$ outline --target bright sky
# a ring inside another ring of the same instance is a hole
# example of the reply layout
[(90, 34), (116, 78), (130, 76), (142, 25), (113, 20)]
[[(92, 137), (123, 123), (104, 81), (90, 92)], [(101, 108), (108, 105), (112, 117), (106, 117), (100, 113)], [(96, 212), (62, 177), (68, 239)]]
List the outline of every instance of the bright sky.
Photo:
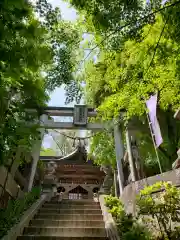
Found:
[[(74, 8), (70, 7), (68, 3), (64, 2), (61, 0), (49, 0), (50, 3), (55, 7), (59, 7), (61, 10), (62, 18), (66, 20), (75, 21), (77, 17), (76, 10)], [(51, 94), (51, 98), (48, 105), (53, 106), (64, 106), (65, 98), (65, 92), (63, 87), (59, 88), (58, 88)], [(70, 105), (72, 105), (71, 103)]]
[(65, 2), (64, 2), (61, 0), (49, 0), (50, 3), (55, 7), (59, 7), (61, 10), (62, 15), (63, 19), (72, 21), (76, 20), (77, 16), (76, 11), (74, 8), (70, 7), (69, 8), (69, 4)]

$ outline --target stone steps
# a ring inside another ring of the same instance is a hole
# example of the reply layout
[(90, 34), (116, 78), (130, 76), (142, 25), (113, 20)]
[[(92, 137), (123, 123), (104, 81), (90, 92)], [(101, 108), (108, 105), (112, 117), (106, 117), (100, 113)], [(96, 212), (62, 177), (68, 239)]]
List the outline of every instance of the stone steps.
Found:
[(104, 237), (70, 237), (54, 236), (46, 236), (40, 235), (42, 236), (32, 235), (24, 235), (20, 236), (16, 239), (19, 240), (27, 240), (25, 239), (30, 240), (107, 240), (110, 238)]
[(48, 208), (53, 209), (93, 209), (91, 208), (95, 209), (99, 209), (99, 205), (98, 204), (96, 205), (83, 205), (67, 204), (53, 204), (47, 203), (43, 205), (42, 208), (43, 209), (50, 209)]
[(101, 227), (99, 228), (104, 227), (104, 222), (101, 220), (85, 220), (87, 221), (79, 220), (60, 220), (42, 219), (35, 219), (30, 222), (30, 226), (47, 227), (65, 227), (72, 226), (72, 228), (81, 226), (84, 227)]
[(61, 208), (63, 209), (59, 208), (59, 209), (42, 208), (39, 210), (39, 214), (44, 213), (59, 214), (57, 213), (62, 214), (90, 214), (88, 213), (95, 214), (101, 214), (101, 210), (99, 209), (92, 209), (94, 208), (88, 209), (73, 209), (75, 208), (71, 209), (72, 208), (68, 209), (65, 209)]
[(57, 199), (57, 198), (54, 200), (52, 200), (49, 202), (46, 203), (54, 204), (70, 204), (81, 205), (85, 204), (83, 205), (89, 205), (87, 204), (94, 205), (99, 205), (99, 203), (91, 200), (92, 199), (74, 199), (76, 200), (63, 199), (63, 203), (62, 202), (58, 202)]
[(92, 240), (107, 240), (107, 238), (103, 218), (99, 203), (95, 202), (92, 200), (64, 200), (61, 202), (57, 202), (54, 198), (54, 200), (45, 203), (34, 217), (30, 222), (29, 226), (24, 228), (24, 235), (18, 237), (18, 240), (28, 240), (32, 239), (37, 240)]
[(88, 214), (84, 215), (80, 214), (57, 214), (45, 213), (42, 213), (38, 214), (33, 218), (38, 219), (44, 219), (61, 220), (80, 220), (84, 221), (89, 220), (102, 220), (103, 222), (103, 218), (102, 214)]
[(78, 227), (74, 228), (70, 227), (33, 227), (29, 226), (24, 229), (24, 234), (27, 235), (35, 235), (52, 236), (71, 237), (94, 237), (98, 236), (102, 237), (106, 237), (105, 227), (100, 228), (94, 227), (95, 228), (89, 227)]

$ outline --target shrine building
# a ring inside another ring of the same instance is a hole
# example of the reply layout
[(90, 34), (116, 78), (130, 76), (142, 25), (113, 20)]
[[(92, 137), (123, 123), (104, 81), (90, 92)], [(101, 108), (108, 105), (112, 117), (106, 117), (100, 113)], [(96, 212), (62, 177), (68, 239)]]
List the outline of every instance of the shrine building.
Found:
[(94, 193), (97, 193), (102, 185), (104, 180), (105, 174), (104, 172), (100, 170), (100, 167), (94, 165), (92, 161), (87, 161), (87, 154), (84, 146), (79, 146), (74, 152), (70, 154), (65, 157), (47, 156), (40, 156), (40, 160), (44, 161), (45, 167), (45, 171), (43, 185), (44, 189), (51, 187), (56, 188), (58, 192), (63, 192), (63, 199), (78, 199), (93, 198)]

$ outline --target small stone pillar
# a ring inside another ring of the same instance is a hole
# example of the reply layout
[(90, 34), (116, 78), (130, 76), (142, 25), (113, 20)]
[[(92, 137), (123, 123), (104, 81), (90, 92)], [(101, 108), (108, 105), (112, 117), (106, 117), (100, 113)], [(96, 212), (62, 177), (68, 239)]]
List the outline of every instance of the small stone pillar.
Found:
[(110, 194), (110, 190), (113, 183), (113, 174), (112, 170), (110, 166), (107, 166), (103, 165), (102, 167), (101, 165), (101, 171), (105, 171), (104, 172), (106, 175), (104, 179), (104, 181), (100, 189), (99, 193), (102, 194)]
[(129, 167), (130, 169), (131, 179), (134, 183), (137, 179), (137, 177), (135, 165), (133, 157), (131, 142), (131, 140), (128, 128), (126, 130), (126, 142), (128, 155)]
[(118, 190), (117, 177), (117, 170), (114, 170), (114, 186), (115, 192), (115, 196), (118, 197)]

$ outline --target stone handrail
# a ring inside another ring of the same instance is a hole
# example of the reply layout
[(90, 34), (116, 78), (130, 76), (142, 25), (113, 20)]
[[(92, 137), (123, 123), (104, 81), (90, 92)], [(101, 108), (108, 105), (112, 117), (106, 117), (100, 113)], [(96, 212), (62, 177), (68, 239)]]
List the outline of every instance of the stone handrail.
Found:
[(121, 200), (125, 207), (127, 213), (132, 213), (134, 216), (136, 213), (136, 197), (142, 189), (147, 186), (150, 186), (156, 183), (157, 182), (163, 181), (164, 182), (170, 182), (175, 186), (179, 187), (180, 183), (180, 168), (176, 169), (153, 176), (128, 184), (124, 189), (122, 194), (121, 195)]
[(105, 227), (107, 235), (107, 237), (111, 240), (118, 240), (120, 239), (118, 235), (116, 224), (111, 214), (112, 213), (109, 213), (108, 209), (105, 204), (105, 197), (108, 195), (100, 195), (99, 198), (99, 200), (103, 216), (104, 221), (105, 223)]
[(18, 236), (22, 235), (24, 228), (29, 225), (29, 223), (33, 218), (37, 212), (41, 207), (44, 203), (45, 201), (49, 201), (52, 196), (52, 193), (50, 192), (41, 195), (40, 199), (39, 199), (27, 210), (26, 210), (21, 218), (20, 222), (16, 224), (8, 231), (7, 235), (2, 238), (1, 240), (15, 240)]

